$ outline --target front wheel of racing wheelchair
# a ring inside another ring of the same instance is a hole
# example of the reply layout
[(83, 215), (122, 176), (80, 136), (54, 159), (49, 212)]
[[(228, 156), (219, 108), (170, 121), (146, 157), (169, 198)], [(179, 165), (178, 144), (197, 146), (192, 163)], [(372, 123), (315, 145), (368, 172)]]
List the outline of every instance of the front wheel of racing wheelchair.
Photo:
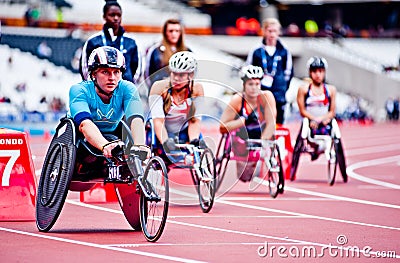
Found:
[[(306, 152), (312, 156), (316, 154), (318, 155), (314, 157), (316, 160), (321, 153), (325, 152), (327, 163), (327, 171), (328, 183), (331, 187), (334, 184), (338, 165), (344, 182), (348, 182), (348, 178), (346, 170), (346, 163), (344, 151), (341, 140), (341, 134), (336, 120), (332, 118), (331, 127), (331, 131), (330, 135), (314, 135), (315, 138), (311, 138), (311, 131), (309, 127), (308, 119), (304, 118), (294, 147), (292, 159), (292, 164), (290, 172), (290, 179), (291, 181), (295, 180), (301, 154)], [(319, 142), (327, 141), (324, 151), (315, 152), (315, 148), (320, 144)]]
[(161, 147), (155, 135), (153, 119), (149, 118), (146, 122), (146, 144), (150, 145), (153, 156), (158, 156), (164, 158), (165, 162), (169, 164), (168, 169), (189, 169), (193, 183), (198, 194), (199, 202), (200, 207), (203, 213), (207, 213), (212, 209), (214, 202), (216, 190), (216, 167), (215, 158), (211, 150), (207, 147), (201, 147), (198, 145), (194, 145), (186, 143), (179, 143), (179, 139), (175, 137), (176, 149), (166, 153)]
[[(167, 174), (164, 162), (157, 158), (150, 158), (144, 173), (141, 161), (146, 158), (141, 151), (131, 151), (128, 155), (120, 150), (121, 155), (116, 156), (111, 159), (106, 158), (101, 155), (91, 151), (90, 147), (77, 137), (73, 121), (68, 118), (63, 118), (57, 128), (46, 155), (38, 187), (36, 214), (36, 223), (39, 231), (49, 231), (56, 221), (64, 204), (68, 191), (84, 191), (89, 189), (101, 178), (104, 183), (114, 183), (120, 205), (126, 219), (135, 230), (142, 229), (147, 240), (154, 242), (161, 236), (166, 222), (169, 200), (169, 187)], [(77, 149), (79, 142), (94, 156), (105, 159), (106, 167), (102, 169), (103, 173), (96, 170), (89, 178), (85, 178), (77, 173), (76, 164)], [(129, 128), (125, 123), (121, 121), (123, 130), (126, 134), (125, 145), (130, 146), (133, 141)], [(156, 214), (158, 220), (153, 220)]]

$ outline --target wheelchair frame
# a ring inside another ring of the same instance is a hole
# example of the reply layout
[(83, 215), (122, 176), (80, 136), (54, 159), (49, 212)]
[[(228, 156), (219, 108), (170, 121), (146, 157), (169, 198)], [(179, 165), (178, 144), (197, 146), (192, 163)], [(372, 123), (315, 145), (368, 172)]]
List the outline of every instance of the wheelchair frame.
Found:
[[(281, 157), (279, 147), (276, 141), (266, 141), (259, 139), (250, 139), (246, 140), (246, 148), (249, 154), (245, 156), (236, 156), (232, 148), (232, 136), (238, 136), (235, 134), (224, 133), (221, 137), (217, 150), (216, 157), (217, 181), (217, 190), (221, 185), (227, 172), (227, 166), (230, 160), (246, 162), (253, 161), (248, 159), (249, 156), (256, 156), (255, 158), (257, 163), (256, 170), (252, 173), (258, 173), (261, 175), (258, 179), (263, 180), (267, 177), (269, 192), (272, 198), (276, 198), (277, 195), (284, 192), (284, 176)], [(266, 147), (271, 148), (271, 156), (266, 155)]]
[[(215, 158), (212, 152), (209, 148), (202, 149), (194, 145), (183, 143), (176, 143), (177, 150), (169, 153), (165, 153), (167, 158), (172, 159), (177, 159), (177, 162), (173, 162), (168, 168), (177, 169), (189, 169), (191, 174), (192, 180), (198, 194), (200, 207), (203, 213), (207, 213), (212, 209), (214, 202), (216, 190), (216, 179)], [(152, 153), (155, 154), (154, 150), (157, 146), (155, 133), (153, 127), (152, 119), (150, 119), (145, 123), (148, 129), (148, 133), (146, 136), (148, 140), (147, 144), (151, 145)]]
[[(107, 158), (90, 150), (86, 142), (77, 138), (74, 122), (69, 118), (62, 118), (60, 122), (47, 152), (38, 186), (36, 213), (36, 224), (39, 231), (47, 232), (53, 227), (63, 207), (68, 191), (82, 191), (89, 190), (97, 182), (102, 179), (104, 183), (113, 183), (117, 194), (119, 203), (126, 219), (135, 230), (141, 229), (148, 241), (154, 242), (159, 239), (164, 229), (167, 217), (169, 204), (169, 184), (167, 171), (163, 160), (157, 156), (145, 161), (146, 165), (144, 170), (140, 151), (135, 151), (123, 154), (121, 158), (117, 157)], [(76, 163), (76, 154), (77, 148), (81, 143), (90, 153), (98, 158), (104, 158), (107, 165), (106, 170), (108, 174), (99, 174), (95, 177), (83, 180), (77, 176)], [(128, 126), (122, 121), (122, 128), (126, 133), (125, 145), (133, 144), (133, 140)], [(128, 174), (126, 178), (120, 177), (122, 167)], [(154, 211), (158, 208), (162, 211)]]
[[(301, 154), (304, 153), (313, 154), (317, 154), (316, 160), (324, 152), (327, 160), (327, 167), (328, 183), (331, 187), (335, 182), (338, 165), (343, 178), (343, 182), (347, 183), (348, 179), (346, 168), (346, 163), (343, 146), (342, 146), (340, 129), (337, 123), (336, 119), (332, 119), (331, 125), (332, 127), (330, 135), (315, 135), (313, 139), (311, 136), (311, 130), (309, 127), (309, 122), (307, 118), (303, 118), (303, 121), (299, 131), (293, 151), (292, 162), (290, 173), (290, 180), (294, 182)], [(323, 143), (325, 143), (324, 151), (317, 151), (313, 148)]]

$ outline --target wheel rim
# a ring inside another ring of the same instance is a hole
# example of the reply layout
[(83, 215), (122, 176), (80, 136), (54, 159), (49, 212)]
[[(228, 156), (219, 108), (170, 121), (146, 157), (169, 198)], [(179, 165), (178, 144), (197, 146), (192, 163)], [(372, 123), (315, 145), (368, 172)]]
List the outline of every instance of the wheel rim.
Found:
[(167, 172), (164, 162), (158, 157), (153, 157), (148, 164), (143, 179), (143, 183), (147, 189), (152, 188), (162, 200), (158, 201), (150, 200), (141, 192), (140, 205), (141, 212), (140, 214), (142, 229), (147, 240), (153, 242), (157, 241), (160, 237), (164, 229), (168, 213), (169, 199), (169, 186)]
[(226, 170), (228, 163), (230, 159), (230, 147), (228, 138), (229, 134), (224, 134), (221, 139), (219, 143), (216, 155), (216, 165), (215, 163), (216, 169), (216, 191), (219, 189), (222, 183), (226, 173)]
[(199, 180), (198, 189), (200, 205), (204, 213), (206, 213), (210, 211), (214, 202), (215, 190), (216, 179), (215, 161), (214, 157), (212, 153), (209, 149), (205, 149), (201, 156), (200, 161), (200, 171), (202, 174), (202, 179)]
[[(40, 194), (40, 204), (45, 207), (51, 207), (54, 203), (54, 198), (62, 175), (63, 163), (63, 148), (61, 144), (56, 144), (53, 148), (49, 155), (49, 159), (46, 166), (44, 168), (46, 173), (42, 180), (40, 180), (39, 188)], [(61, 158), (58, 158), (58, 155), (61, 155)]]
[(340, 139), (335, 139), (335, 147), (337, 155), (337, 159), (338, 163), (343, 179), (344, 182), (346, 183), (348, 180), (348, 178), (346, 170), (346, 164), (343, 147)]
[(332, 142), (329, 153), (328, 168), (328, 181), (329, 185), (333, 185), (335, 181), (335, 179), (337, 167), (338, 160), (337, 159), (337, 154), (335, 148), (334, 142)]
[(290, 180), (294, 181), (293, 180), (295, 179), (296, 173), (297, 170), (303, 144), (302, 140), (299, 133), (293, 152), (291, 167), (290, 172)]

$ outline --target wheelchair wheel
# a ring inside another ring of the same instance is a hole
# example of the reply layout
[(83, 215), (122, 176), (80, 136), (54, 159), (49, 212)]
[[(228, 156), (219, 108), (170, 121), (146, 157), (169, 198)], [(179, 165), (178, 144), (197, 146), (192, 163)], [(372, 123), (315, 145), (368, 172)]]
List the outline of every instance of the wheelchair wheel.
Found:
[(348, 180), (348, 178), (346, 170), (346, 162), (343, 147), (340, 139), (334, 139), (336, 154), (336, 156), (340, 170), (341, 173), (343, 178), (343, 182), (345, 182), (345, 184)]
[(337, 157), (337, 153), (335, 148), (335, 143), (332, 141), (329, 152), (328, 169), (328, 182), (331, 187), (334, 184), (336, 175), (338, 161)]
[(204, 213), (208, 213), (212, 208), (214, 201), (215, 194), (216, 190), (216, 172), (215, 161), (214, 156), (212, 152), (208, 147), (203, 152), (200, 157), (200, 165), (199, 169), (201, 173), (201, 178), (199, 178), (199, 182), (197, 186), (198, 188), (199, 200), (201, 209)]
[(48, 232), (55, 223), (63, 207), (69, 188), (74, 169), (76, 154), (76, 149), (74, 144), (75, 134), (72, 121), (66, 121), (62, 122), (57, 128), (57, 132), (49, 146), (44, 162), (38, 186), (36, 205), (36, 224), (39, 231)]
[(304, 147), (303, 143), (303, 139), (301, 137), (301, 129), (297, 137), (295, 145), (293, 151), (291, 167), (290, 172), (290, 180), (293, 181), (294, 181), (296, 177), (296, 173), (298, 166), (303, 147)]
[(271, 167), (268, 172), (269, 191), (272, 198), (276, 198), (279, 193), (283, 193), (284, 189), (284, 178), (282, 164), (279, 149), (278, 147), (273, 147), (275, 148), (273, 153), (271, 159), (270, 158)]
[(167, 218), (169, 203), (169, 186), (167, 170), (163, 160), (159, 157), (155, 156), (150, 159), (144, 173), (143, 178), (138, 178), (142, 181), (147, 193), (141, 192), (140, 201), (140, 219), (142, 230), (147, 240), (151, 242), (156, 242), (161, 236), (165, 226)]
[(223, 134), (219, 143), (218, 148), (216, 154), (216, 159), (215, 163), (216, 169), (216, 191), (218, 190), (221, 185), (226, 173), (228, 162), (229, 164), (231, 147), (228, 139), (229, 133), (224, 133), (226, 134)]

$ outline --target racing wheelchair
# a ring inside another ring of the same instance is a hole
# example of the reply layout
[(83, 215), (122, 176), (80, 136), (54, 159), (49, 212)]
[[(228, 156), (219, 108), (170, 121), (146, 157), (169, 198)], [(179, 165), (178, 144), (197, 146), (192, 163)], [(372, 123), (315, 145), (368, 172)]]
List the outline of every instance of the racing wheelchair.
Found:
[(328, 130), (328, 134), (316, 134), (312, 136), (311, 130), (309, 126), (309, 121), (307, 118), (303, 118), (303, 122), (296, 140), (293, 152), (292, 160), (292, 164), (290, 172), (290, 179), (291, 181), (295, 180), (301, 153), (306, 153), (311, 155), (311, 160), (317, 160), (320, 154), (324, 154), (326, 158), (327, 162), (328, 184), (332, 186), (334, 184), (337, 170), (338, 165), (345, 183), (349, 180), (346, 171), (346, 163), (343, 146), (341, 140), (341, 133), (338, 125), (336, 119), (332, 119), (330, 126), (330, 133)]
[(146, 131), (147, 145), (150, 145), (153, 155), (158, 156), (163, 156), (168, 169), (188, 169), (190, 172), (192, 180), (197, 192), (199, 200), (199, 204), (202, 212), (207, 213), (212, 209), (214, 202), (216, 187), (216, 176), (215, 159), (213, 153), (209, 148), (205, 146), (189, 144), (183, 141), (179, 141), (178, 137), (174, 137), (176, 150), (166, 152), (158, 142), (154, 130), (154, 126), (151, 117), (146, 123)]
[[(125, 147), (115, 147), (112, 153), (113, 157), (109, 158), (104, 157), (101, 152), (87, 143), (83, 137), (77, 133), (72, 119), (66, 117), (61, 119), (47, 151), (38, 186), (36, 205), (36, 224), (39, 231), (46, 232), (53, 227), (63, 207), (68, 191), (85, 191), (91, 189), (97, 182), (112, 183), (117, 193), (119, 203), (125, 217), (134, 230), (142, 230), (146, 239), (151, 242), (157, 241), (162, 234), (167, 218), (169, 203), (169, 185), (166, 167), (162, 159), (158, 157), (146, 158), (147, 153), (136, 147), (132, 147), (133, 141), (129, 127), (122, 120), (119, 127)], [(79, 156), (80, 151), (87, 151), (86, 157), (96, 159), (94, 165), (84, 168), (86, 160), (82, 160)]]
[[(276, 198), (277, 195), (284, 192), (284, 173), (283, 171), (280, 150), (276, 141), (272, 141), (257, 139), (249, 139), (245, 140), (241, 138), (234, 131), (230, 133), (223, 133), (218, 145), (216, 155), (217, 185), (217, 189), (221, 186), (227, 171), (227, 167), (230, 160), (244, 163), (251, 169), (244, 168), (243, 171), (237, 171), (243, 175), (240, 175), (250, 179), (255, 176), (260, 180), (264, 180), (268, 181), (268, 186), (269, 192), (272, 198)], [(251, 168), (253, 165), (254, 169)]]

